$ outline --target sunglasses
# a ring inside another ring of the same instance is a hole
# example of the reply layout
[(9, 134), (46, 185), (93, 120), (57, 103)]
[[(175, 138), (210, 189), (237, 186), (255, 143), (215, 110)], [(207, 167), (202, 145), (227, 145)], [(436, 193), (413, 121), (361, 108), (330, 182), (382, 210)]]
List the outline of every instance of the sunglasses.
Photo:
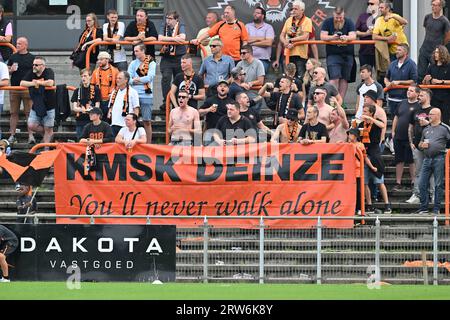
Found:
[(240, 52), (241, 55), (244, 55), (248, 53), (249, 52)]
[(375, 3), (368, 2), (367, 5), (371, 6), (375, 5)]
[(211, 48), (220, 47), (220, 45), (216, 45), (212, 44), (210, 46)]
[(188, 97), (189, 96), (180, 95), (179, 94), (178, 99), (187, 99)]
[(317, 95), (324, 94), (326, 93), (320, 92), (314, 92), (313, 95)]
[(44, 64), (33, 64), (33, 66), (42, 66)]

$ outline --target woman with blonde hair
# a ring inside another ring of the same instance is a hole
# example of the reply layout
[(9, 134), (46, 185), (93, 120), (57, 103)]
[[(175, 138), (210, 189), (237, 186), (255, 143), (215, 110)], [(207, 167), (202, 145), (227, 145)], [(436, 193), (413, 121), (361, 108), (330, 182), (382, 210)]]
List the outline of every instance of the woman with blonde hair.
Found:
[(303, 97), (303, 105), (306, 106), (308, 102), (308, 96), (310, 89), (312, 85), (316, 85), (313, 82), (313, 74), (314, 70), (318, 67), (321, 67), (321, 63), (318, 59), (311, 58), (307, 60), (306, 65), (306, 69), (305, 73), (303, 77), (303, 83), (302, 87)]
[[(73, 53), (79, 53), (76, 60), (71, 58), (73, 60), (73, 64), (80, 69), (86, 68), (86, 54), (89, 47), (94, 43), (102, 41), (103, 37), (103, 30), (99, 27), (98, 20), (97, 16), (93, 13), (89, 13), (86, 17), (86, 21), (85, 28), (81, 35), (80, 35), (78, 44)], [(97, 61), (97, 57), (99, 53), (99, 48), (94, 47), (90, 55), (90, 68), (94, 69)], [(84, 59), (81, 58), (84, 57)]]

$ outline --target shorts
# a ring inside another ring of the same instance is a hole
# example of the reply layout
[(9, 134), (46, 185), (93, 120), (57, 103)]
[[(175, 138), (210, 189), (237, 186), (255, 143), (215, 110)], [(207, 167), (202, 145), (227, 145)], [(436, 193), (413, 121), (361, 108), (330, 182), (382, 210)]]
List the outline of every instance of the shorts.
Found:
[(395, 161), (395, 164), (403, 163), (408, 164), (410, 164), (414, 162), (412, 151), (411, 147), (410, 146), (409, 141), (405, 140), (398, 140), (394, 138)]
[(343, 79), (349, 81), (351, 80), (351, 73), (353, 65), (353, 55), (331, 55), (326, 58), (327, 67), (330, 80)]
[(54, 127), (55, 115), (55, 109), (47, 110), (47, 114), (43, 117), (39, 117), (33, 109), (32, 109), (29, 116), (28, 120), (28, 124), (36, 123), (41, 125), (47, 128), (52, 128)]
[(11, 90), (9, 94), (10, 100), (10, 107), (11, 113), (15, 114), (19, 113), (21, 102), (23, 102), (24, 108), (24, 110), (26, 114), (30, 113), (30, 112), (32, 105), (32, 101), (30, 97), (29, 92), (28, 90), (24, 91)]
[(375, 175), (373, 171), (369, 169), (367, 165), (365, 165), (364, 168), (364, 181), (365, 185), (368, 185), (370, 180), (372, 180), (375, 185), (382, 184), (384, 184), (384, 175), (379, 178)]
[(3, 255), (7, 256), (14, 252), (18, 246), (18, 242), (9, 242), (2, 244), (0, 248), (0, 253), (5, 254)]
[(148, 99), (140, 99), (140, 111), (142, 116), (142, 120), (145, 121), (151, 121), (152, 117), (152, 111), (153, 101), (152, 97), (151, 99), (146, 98)]

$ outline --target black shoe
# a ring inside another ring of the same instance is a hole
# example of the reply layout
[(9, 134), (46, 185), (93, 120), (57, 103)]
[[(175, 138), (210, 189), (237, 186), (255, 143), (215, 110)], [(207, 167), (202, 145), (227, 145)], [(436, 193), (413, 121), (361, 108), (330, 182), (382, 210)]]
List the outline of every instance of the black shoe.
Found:
[(392, 213), (392, 209), (390, 204), (386, 204), (385, 207), (384, 211), (382, 212), (385, 214), (390, 214)]
[(429, 212), (429, 210), (428, 209), (422, 210), (424, 209), (420, 209), (416, 211), (415, 210), (414, 214), (422, 215), (424, 214), (428, 214)]
[(164, 102), (161, 106), (160, 104), (160, 109), (161, 111), (165, 111), (166, 109), (166, 103)]
[(367, 205), (365, 212), (371, 214), (369, 213), (374, 213), (375, 211), (374, 207), (371, 205)]
[(396, 184), (391, 191), (394, 192), (399, 192), (404, 190), (404, 189), (401, 184)]

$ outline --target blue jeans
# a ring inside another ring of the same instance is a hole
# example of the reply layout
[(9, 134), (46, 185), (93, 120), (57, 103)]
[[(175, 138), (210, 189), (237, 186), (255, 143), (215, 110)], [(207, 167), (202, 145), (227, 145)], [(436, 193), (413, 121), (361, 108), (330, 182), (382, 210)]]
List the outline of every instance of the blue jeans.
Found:
[(265, 70), (265, 74), (267, 77), (267, 73), (268, 74), (271, 63), (270, 60), (261, 60), (260, 58), (260, 60), (263, 64)]
[(435, 156), (434, 158), (424, 158), (421, 171), (419, 188), (420, 192), (420, 200), (421, 204), (420, 209), (423, 210), (427, 210), (429, 202), (429, 183), (430, 177), (433, 173), (435, 184), (435, 189), (434, 204), (433, 211), (439, 211), (440, 209), (441, 201), (444, 191), (445, 160), (445, 154)]

